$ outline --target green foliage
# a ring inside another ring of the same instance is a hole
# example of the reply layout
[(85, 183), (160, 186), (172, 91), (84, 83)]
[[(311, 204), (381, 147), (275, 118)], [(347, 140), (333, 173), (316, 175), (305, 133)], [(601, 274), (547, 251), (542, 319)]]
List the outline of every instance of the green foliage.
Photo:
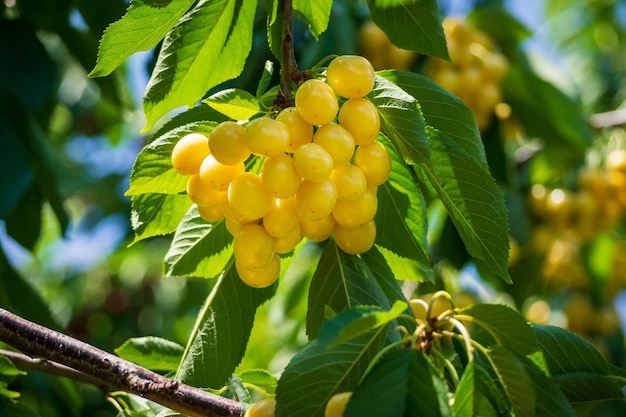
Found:
[(183, 352), (183, 347), (166, 339), (155, 337), (143, 337), (139, 338), (133, 338), (128, 340), (122, 345), (115, 350), (115, 353), (122, 358), (133, 362), (148, 369), (159, 371), (174, 371), (178, 368)]

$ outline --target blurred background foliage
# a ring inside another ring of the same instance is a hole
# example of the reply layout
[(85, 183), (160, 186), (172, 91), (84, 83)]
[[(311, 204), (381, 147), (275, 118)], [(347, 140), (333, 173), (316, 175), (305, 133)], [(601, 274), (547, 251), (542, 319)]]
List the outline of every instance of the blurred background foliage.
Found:
[[(437, 281), (432, 284), (403, 283), (406, 295), (426, 298), (440, 287), (456, 294), (459, 305), (475, 302), (505, 302), (523, 311), (531, 321), (566, 326), (594, 343), (615, 365), (626, 367), (623, 332), (626, 321), (626, 112), (626, 41), (626, 2), (615, 0), (558, 0), (531, 2), (484, 0), (439, 2), (445, 21), (452, 63), (439, 62), (393, 47), (369, 19), (365, 1), (335, 0), (328, 30), (315, 41), (302, 20), (295, 21), (296, 54), (300, 68), (308, 68), (329, 54), (364, 54), (380, 69), (394, 68), (425, 73), (466, 101), (476, 114), (492, 172), (506, 197), (511, 221), (511, 285), (503, 284), (473, 263), (440, 205), (431, 201), (429, 235)], [(0, 5), (0, 177), (0, 306), (50, 327), (60, 329), (110, 352), (131, 337), (156, 335), (184, 344), (211, 283), (201, 279), (161, 279), (161, 261), (168, 247), (168, 237), (134, 243), (129, 218), (128, 177), (134, 157), (149, 137), (139, 136), (144, 121), (140, 106), (141, 96), (156, 55), (155, 50), (136, 55), (108, 78), (88, 79), (87, 74), (95, 64), (98, 41), (106, 26), (121, 17), (128, 5), (124, 0), (4, 0)], [(275, 298), (259, 310), (248, 351), (239, 369), (264, 368), (278, 375), (289, 358), (307, 342), (304, 332), (306, 281), (290, 280), (287, 272)], [(41, 416), (112, 416), (118, 412), (97, 389), (34, 373), (13, 379), (9, 388), (22, 393), (21, 402)], [(264, 2), (259, 2), (252, 53), (241, 76), (219, 88), (236, 86), (254, 92), (265, 61), (273, 59), (266, 40)], [(306, 244), (290, 267), (306, 271), (320, 253), (316, 244)], [(623, 404), (609, 404), (597, 409), (593, 415), (623, 415)]]

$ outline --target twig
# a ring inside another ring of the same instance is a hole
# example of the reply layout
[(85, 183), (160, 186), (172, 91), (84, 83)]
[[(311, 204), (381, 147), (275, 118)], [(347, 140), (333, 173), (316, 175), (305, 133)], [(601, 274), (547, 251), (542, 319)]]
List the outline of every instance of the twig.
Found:
[(280, 93), (276, 103), (278, 108), (283, 108), (293, 106), (294, 102), (291, 90), (291, 81), (299, 82), (303, 72), (299, 71), (295, 57), (293, 33), (293, 7), (292, 0), (283, 0), (281, 59), (280, 86)]
[(601, 128), (622, 125), (626, 124), (626, 108), (624, 108), (615, 110), (602, 113), (593, 114), (590, 118), (590, 124), (595, 128)]
[[(106, 386), (141, 396), (173, 410), (192, 417), (240, 416), (242, 412), (242, 404), (236, 401), (221, 397), (200, 389), (175, 381), (66, 335), (31, 322), (0, 308), (0, 340), (30, 356), (56, 362), (88, 376), (94, 381), (100, 381), (99, 386)], [(71, 376), (68, 372), (63, 376)]]

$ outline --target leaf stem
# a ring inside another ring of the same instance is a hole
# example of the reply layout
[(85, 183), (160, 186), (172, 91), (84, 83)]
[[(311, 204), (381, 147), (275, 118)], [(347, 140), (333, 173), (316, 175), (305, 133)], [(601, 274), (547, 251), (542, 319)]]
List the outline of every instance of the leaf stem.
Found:
[(303, 78), (303, 74), (299, 69), (295, 57), (293, 31), (293, 4), (292, 0), (283, 0), (281, 59), (280, 78), (280, 92), (275, 102), (275, 106), (280, 109), (292, 106), (294, 105), (294, 99), (292, 95), (291, 86), (291, 82), (298, 82)]

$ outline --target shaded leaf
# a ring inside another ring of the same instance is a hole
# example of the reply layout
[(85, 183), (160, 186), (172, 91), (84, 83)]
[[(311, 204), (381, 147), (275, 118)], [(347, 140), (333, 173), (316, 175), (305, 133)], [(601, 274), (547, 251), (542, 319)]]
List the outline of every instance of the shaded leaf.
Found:
[(377, 76), (373, 90), (368, 96), (369, 100), (377, 107), (380, 116), (381, 130), (400, 153), (406, 162), (413, 164), (429, 161), (428, 151), (429, 147), (428, 138), (425, 131), (424, 119), (418, 107), (416, 99), (393, 82), (388, 79)]
[(378, 74), (389, 79), (417, 99), (426, 122), (430, 145), (429, 163), (419, 165), (416, 170), (421, 181), (435, 190), (444, 204), (470, 255), (484, 262), (492, 273), (509, 282), (508, 261), (509, 244), (507, 210), (503, 196), (490, 174), (482, 142), (473, 115), (464, 103), (425, 77), (418, 74), (398, 71), (385, 71)]
[(488, 355), (500, 382), (511, 404), (516, 416), (523, 417), (536, 417), (536, 412), (535, 408), (536, 402), (536, 395), (530, 377), (526, 371), (522, 362), (509, 350), (499, 345), (494, 345), (489, 348)]
[(146, 130), (151, 128), (158, 119), (167, 112), (181, 106), (192, 106), (212, 88), (223, 82), (236, 77), (242, 72), (247, 57), (251, 49), (253, 22), (256, 6), (256, 1), (230, 0), (200, 0), (190, 11), (183, 16), (165, 38), (156, 65), (149, 82), (143, 100), (143, 105), (147, 120)]
[(615, 385), (615, 382), (610, 377), (588, 372), (576, 372), (554, 376), (553, 379), (565, 396), (576, 410), (578, 414), (587, 413), (603, 402), (614, 400), (624, 400), (625, 396), (621, 389)]
[(215, 282), (198, 316), (190, 336), (175, 378), (184, 383), (198, 387), (220, 388), (227, 382), (244, 355), (254, 320), (256, 309), (274, 294), (277, 284), (261, 289), (253, 288), (243, 283), (235, 271), (234, 262), (231, 258), (223, 273)]
[(349, 341), (342, 343), (335, 348), (330, 350), (316, 341), (310, 343), (293, 357), (285, 369), (278, 383), (276, 417), (323, 417), (325, 405), (333, 395), (340, 392), (353, 391), (363, 376), (369, 364), (383, 346), (386, 333), (385, 327), (380, 327), (375, 331), (369, 332)]
[(397, 318), (407, 309), (407, 303), (402, 301), (396, 301), (389, 311), (376, 306), (356, 306), (348, 310), (343, 311), (331, 320), (325, 323), (320, 332), (318, 338), (319, 343), (332, 349), (340, 343), (347, 341), (369, 331), (385, 325)]
[(12, 361), (8, 358), (0, 354), (0, 375), (7, 377), (14, 377), (22, 375), (26, 375), (27, 373), (23, 371), (16, 367)]
[(231, 244), (232, 236), (226, 228), (224, 220), (214, 224), (206, 222), (198, 213), (197, 206), (193, 205), (185, 215), (180, 223), (171, 243), (170, 247), (164, 258), (164, 272), (166, 277), (175, 276), (185, 276), (213, 278), (222, 273), (232, 254)]
[(163, 338), (149, 336), (130, 339), (114, 350), (117, 355), (124, 359), (128, 360), (148, 369), (158, 371), (174, 371), (178, 368), (184, 349), (183, 347), (176, 343)]
[(372, 19), (387, 35), (393, 44), (401, 48), (415, 51), (424, 54), (447, 59), (448, 57), (446, 42), (440, 18), (441, 14), (436, 0), (368, 0), (370, 12)]
[(133, 0), (124, 16), (109, 26), (104, 33), (101, 39), (96, 66), (88, 76), (93, 77), (101, 77), (109, 74), (135, 52), (146, 51), (156, 46), (157, 44), (178, 21), (183, 14), (189, 9), (194, 2), (193, 0)]
[(238, 375), (241, 380), (246, 383), (253, 384), (258, 386), (267, 385), (276, 385), (278, 381), (278, 378), (266, 370), (260, 369), (251, 369), (240, 372)]
[(380, 186), (377, 194), (378, 198), (378, 207), (375, 219), (378, 232), (376, 238), (376, 244), (387, 260), (397, 279), (404, 280), (434, 280), (430, 259), (427, 238), (428, 225), (426, 204), (412, 171), (406, 166), (397, 152), (384, 140), (392, 160), (391, 174), (388, 180)]
[(161, 235), (166, 235), (175, 232), (181, 220), (192, 204), (191, 200), (184, 194), (165, 194), (147, 193), (133, 196), (131, 206), (131, 224), (135, 233), (135, 238), (131, 244), (133, 244), (143, 239)]
[(329, 240), (323, 251), (312, 279), (309, 291), (307, 315), (306, 319), (307, 333), (310, 339), (316, 338), (325, 318), (325, 311), (329, 308), (336, 313), (358, 305), (377, 305), (389, 310), (390, 304), (385, 294), (366, 264), (360, 257), (346, 254), (337, 247), (333, 241)]
[(539, 350), (539, 346), (536, 339), (532, 328), (526, 321), (523, 316), (508, 306), (493, 304), (474, 304), (461, 310), (461, 314), (473, 317), (472, 323), (485, 329), (494, 338), (496, 343), (521, 356), (525, 356), (530, 354)]
[(345, 417), (368, 416), (448, 416), (452, 415), (447, 403), (447, 388), (445, 383), (435, 371), (421, 351), (413, 349), (398, 349), (385, 354), (373, 367), (356, 389), (351, 397), (344, 414)]
[(256, 98), (251, 94), (244, 90), (232, 88), (220, 91), (212, 95), (203, 101), (211, 107), (231, 119), (238, 120), (245, 120), (249, 119), (260, 112), (260, 107)]
[(543, 417), (575, 417), (576, 413), (572, 408), (566, 397), (554, 381), (549, 378), (542, 370), (529, 360), (525, 359), (523, 363), (535, 389), (537, 414)]
[(43, 197), (40, 190), (35, 183), (32, 183), (25, 191), (17, 204), (8, 215), (5, 220), (6, 226), (6, 232), (21, 245), (27, 249), (32, 251), (39, 237), (41, 229), (41, 224)]

